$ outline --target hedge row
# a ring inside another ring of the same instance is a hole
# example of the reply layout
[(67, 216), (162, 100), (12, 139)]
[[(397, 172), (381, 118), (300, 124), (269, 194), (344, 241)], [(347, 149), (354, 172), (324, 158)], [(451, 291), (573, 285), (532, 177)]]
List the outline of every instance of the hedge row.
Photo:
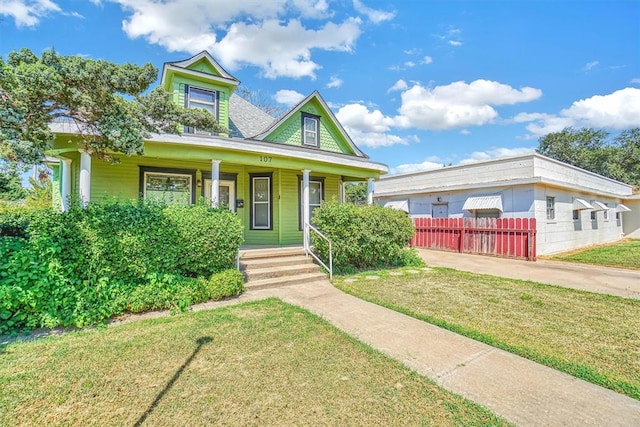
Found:
[(0, 209), (0, 333), (14, 332), (26, 328), (95, 324), (122, 312), (164, 308), (183, 309), (195, 302), (238, 294), (243, 288), (242, 275), (236, 271), (226, 271), (234, 268), (238, 249), (242, 239), (242, 227), (239, 219), (234, 213), (224, 210), (214, 210), (204, 206), (168, 206), (141, 201), (137, 204), (114, 202), (91, 204), (84, 210), (76, 206), (64, 213), (49, 210), (29, 211), (13, 207)]
[[(325, 203), (314, 211), (312, 223), (323, 232), (332, 243), (334, 269), (338, 272), (350, 272), (356, 269), (370, 269), (399, 266), (423, 265), (414, 250), (407, 248), (414, 233), (414, 227), (412, 221), (405, 212), (374, 205), (364, 205)], [(312, 242), (323, 259), (328, 259), (328, 244), (313, 233), (311, 235)]]

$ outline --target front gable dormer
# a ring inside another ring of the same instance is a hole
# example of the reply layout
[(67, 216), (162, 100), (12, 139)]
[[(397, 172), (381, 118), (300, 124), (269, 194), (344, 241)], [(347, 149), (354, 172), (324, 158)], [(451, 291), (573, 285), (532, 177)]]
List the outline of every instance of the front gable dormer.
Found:
[(367, 158), (365, 154), (358, 149), (318, 92), (314, 92), (304, 99), (260, 134), (256, 135), (253, 139), (302, 147), (311, 150), (321, 150)]
[(208, 52), (204, 51), (188, 59), (181, 61), (165, 63), (163, 67), (161, 85), (165, 90), (173, 95), (174, 102), (187, 107), (208, 109), (214, 115), (220, 125), (229, 128), (229, 98), (239, 84), (239, 80), (229, 74)]

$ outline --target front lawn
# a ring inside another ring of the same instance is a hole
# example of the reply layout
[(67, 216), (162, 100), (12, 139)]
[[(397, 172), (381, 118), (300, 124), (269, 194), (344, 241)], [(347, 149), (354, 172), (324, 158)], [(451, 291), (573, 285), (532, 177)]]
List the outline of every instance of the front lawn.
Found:
[[(401, 312), (530, 359), (640, 400), (640, 300), (628, 299), (523, 281), (469, 273), (443, 268), (422, 270), (398, 270), (337, 277), (333, 282), (339, 289), (364, 299)], [(378, 280), (367, 279), (373, 274), (379, 276)]]
[(316, 316), (275, 299), (159, 319), (134, 322), (124, 325), (0, 347), (0, 425), (222, 425), (506, 425), (490, 412), (438, 387), (434, 383), (344, 334)]
[(555, 260), (582, 263), (606, 266), (635, 269), (640, 269), (640, 239), (626, 239), (615, 243), (557, 255), (549, 258)]

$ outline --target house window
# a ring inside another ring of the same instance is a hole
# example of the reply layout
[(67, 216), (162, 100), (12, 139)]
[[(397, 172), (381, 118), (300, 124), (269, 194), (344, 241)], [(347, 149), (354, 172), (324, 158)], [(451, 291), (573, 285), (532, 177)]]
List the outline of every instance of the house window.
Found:
[[(322, 202), (324, 199), (324, 178), (310, 177), (309, 186), (309, 208), (310, 214), (309, 221), (313, 217), (315, 209), (321, 206)], [(302, 230), (303, 226), (303, 201), (304, 199), (303, 195), (304, 189), (302, 177), (300, 177), (299, 182), (299, 229)]]
[(319, 117), (308, 114), (303, 113), (302, 118), (302, 139), (303, 145), (306, 145), (315, 147), (319, 147)]
[(546, 214), (547, 220), (551, 220), (555, 219), (555, 197), (547, 196), (546, 199)]
[(580, 219), (580, 210), (576, 210), (578, 209), (574, 210), (573, 211), (573, 220), (575, 221), (579, 221)]
[(194, 194), (193, 190), (194, 174), (190, 171), (154, 168), (147, 168), (141, 167), (141, 194), (145, 200), (150, 200), (161, 201), (170, 204), (181, 204), (186, 205), (194, 202)]
[(596, 212), (595, 210), (590, 212), (590, 219), (593, 221), (597, 220), (597, 210)]
[(251, 229), (258, 230), (272, 230), (272, 197), (271, 174), (266, 175), (262, 174), (250, 174), (251, 191)]
[[(198, 108), (207, 110), (218, 120), (218, 104), (217, 99), (219, 94), (215, 91), (203, 89), (191, 86), (186, 86), (186, 108)], [(208, 132), (198, 131), (196, 128), (186, 127), (184, 132), (193, 133), (205, 134), (212, 135)]]
[(608, 221), (609, 219), (609, 214), (608, 210), (603, 210), (603, 217), (604, 221)]

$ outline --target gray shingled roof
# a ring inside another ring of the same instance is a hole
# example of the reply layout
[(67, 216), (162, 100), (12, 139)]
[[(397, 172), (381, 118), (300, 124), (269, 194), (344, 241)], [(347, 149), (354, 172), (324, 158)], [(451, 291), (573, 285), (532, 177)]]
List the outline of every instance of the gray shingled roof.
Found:
[(257, 135), (273, 123), (274, 118), (246, 100), (236, 94), (232, 94), (229, 99), (229, 119), (230, 137), (247, 138)]

